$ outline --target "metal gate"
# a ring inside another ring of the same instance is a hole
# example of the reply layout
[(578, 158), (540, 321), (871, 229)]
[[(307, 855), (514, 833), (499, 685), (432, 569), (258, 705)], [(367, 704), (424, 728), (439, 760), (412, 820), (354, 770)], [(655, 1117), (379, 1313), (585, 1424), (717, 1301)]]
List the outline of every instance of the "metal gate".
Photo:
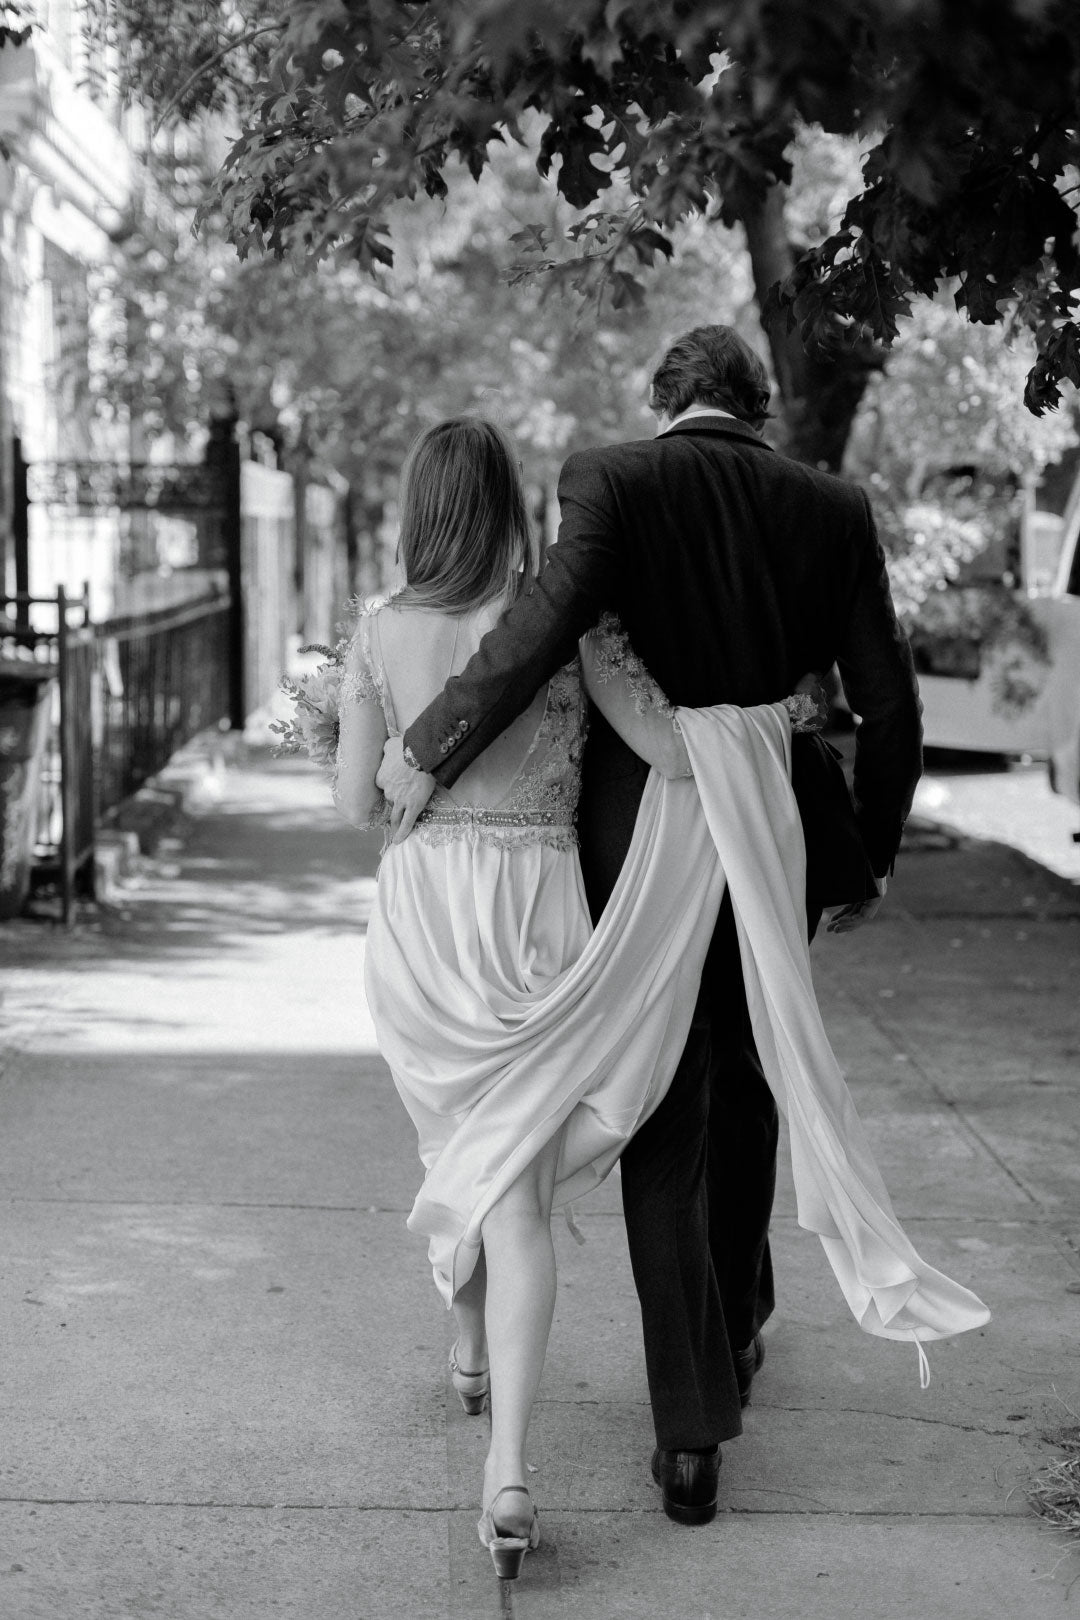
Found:
[[(77, 887), (91, 884), (94, 830), (197, 733), (220, 722), (242, 731), (248, 718), (270, 700), (285, 667), (287, 631), (295, 617), (296, 499), (292, 477), (277, 469), (242, 460), (234, 422), (215, 423), (204, 461), (199, 464), (76, 462), (25, 465), (16, 440), (15, 593), (1, 602), (0, 643), (56, 668), (58, 688), (44, 788), (37, 864), (58, 872), (65, 918), (70, 921)], [(37, 546), (53, 547), (53, 569), (59, 569), (63, 545), (89, 553), (102, 534), (134, 555), (179, 518), (188, 550), (185, 595), (162, 604), (147, 590), (133, 609), (94, 619), (89, 592), (31, 593)], [(338, 577), (334, 562), (337, 500), (328, 490), (307, 490), (306, 528), (318, 528), (327, 559), (311, 570), (310, 589), (331, 593)]]
[(70, 599), (61, 587), (55, 598), (36, 598), (24, 593), (1, 597), (0, 650), (11, 670), (24, 661), (50, 669), (56, 675), (49, 698), (50, 710), (40, 776), (36, 827), (32, 829), (34, 867), (55, 879), (61, 898), (62, 920), (69, 925), (73, 919), (77, 888), (88, 888), (92, 879), (96, 806), (93, 727), (92, 723), (95, 649), (86, 596)]
[[(42, 786), (35, 866), (58, 878), (65, 922), (72, 920), (75, 892), (92, 886), (94, 830), (199, 731), (220, 721), (243, 725), (245, 676), (241, 589), (240, 457), (233, 423), (219, 423), (201, 463), (75, 461), (25, 464), (15, 441), (15, 594), (6, 599), (0, 637), (10, 649), (56, 668), (57, 690)], [(89, 591), (32, 594), (34, 547), (52, 547), (49, 568), (70, 573), (80, 546), (87, 555), (106, 527), (113, 546), (144, 549), (170, 521), (186, 535), (188, 573), (184, 598), (156, 606), (151, 597), (138, 609), (91, 622)]]

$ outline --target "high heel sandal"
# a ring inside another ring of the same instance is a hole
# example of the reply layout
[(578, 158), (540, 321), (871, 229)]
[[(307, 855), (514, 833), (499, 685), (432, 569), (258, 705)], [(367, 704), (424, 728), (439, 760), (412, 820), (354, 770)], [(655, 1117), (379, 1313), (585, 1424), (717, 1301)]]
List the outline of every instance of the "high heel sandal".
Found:
[[(496, 1574), (500, 1579), (513, 1580), (518, 1578), (526, 1552), (539, 1547), (540, 1533), (538, 1517), (527, 1487), (514, 1485), (501, 1488), (479, 1520), (477, 1527), (480, 1541), (490, 1552)], [(506, 1530), (495, 1523), (494, 1514), (499, 1498), (506, 1493), (520, 1494), (527, 1499), (531, 1513), (531, 1519), (527, 1531)]]
[(457, 1344), (455, 1344), (449, 1355), (449, 1368), (454, 1388), (458, 1394), (465, 1412), (469, 1416), (481, 1415), (490, 1401), (490, 1370), (484, 1369), (475, 1373), (469, 1373), (462, 1371), (457, 1362)]

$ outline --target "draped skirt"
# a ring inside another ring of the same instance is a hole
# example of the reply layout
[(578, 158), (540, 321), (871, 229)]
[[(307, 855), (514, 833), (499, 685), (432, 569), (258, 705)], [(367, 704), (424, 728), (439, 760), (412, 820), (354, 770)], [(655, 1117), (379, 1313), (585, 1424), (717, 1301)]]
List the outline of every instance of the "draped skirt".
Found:
[(507, 849), (464, 837), (433, 846), (414, 837), (386, 851), (368, 936), (366, 990), (381, 1050), (416, 1127), (425, 1177), (407, 1224), (427, 1237), (435, 1282), (448, 1305), (475, 1267), (486, 1213), (550, 1138), (562, 1129), (554, 1204), (563, 1206), (598, 1184), (666, 1092), (687, 1037), (705, 958), (725, 888), (730, 886), (752, 1022), (763, 1069), (789, 1125), (798, 1220), (819, 1237), (852, 1313), (867, 1332), (895, 1339), (930, 1340), (979, 1326), (990, 1316), (980, 1299), (921, 1260), (899, 1225), (823, 1027), (812, 984), (804, 914), (805, 850), (790, 778), (790, 725), (782, 705), (677, 711), (695, 776), (670, 782), (651, 772), (623, 870), (595, 931), (591, 927), (575, 851), (535, 843)]

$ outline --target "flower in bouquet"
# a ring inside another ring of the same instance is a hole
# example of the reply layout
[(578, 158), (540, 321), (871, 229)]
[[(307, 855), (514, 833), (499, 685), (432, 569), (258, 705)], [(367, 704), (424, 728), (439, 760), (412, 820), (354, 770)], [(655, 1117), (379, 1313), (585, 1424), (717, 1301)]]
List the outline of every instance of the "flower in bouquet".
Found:
[(281, 738), (274, 750), (277, 755), (304, 753), (323, 771), (332, 774), (335, 768), (339, 733), (340, 689), (348, 638), (343, 638), (333, 648), (320, 644), (302, 647), (300, 652), (323, 652), (326, 660), (313, 671), (294, 677), (284, 676), (280, 687), (294, 704), (294, 713), (290, 719), (272, 722), (271, 729)]

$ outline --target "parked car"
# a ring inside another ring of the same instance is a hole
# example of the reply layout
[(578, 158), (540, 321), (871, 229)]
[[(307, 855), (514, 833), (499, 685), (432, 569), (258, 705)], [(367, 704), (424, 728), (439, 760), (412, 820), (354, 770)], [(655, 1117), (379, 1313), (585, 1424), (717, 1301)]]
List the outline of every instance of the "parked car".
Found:
[(923, 701), (926, 744), (931, 747), (1046, 759), (1053, 787), (1080, 803), (1080, 471), (1073, 471), (1062, 512), (1040, 510), (1012, 486), (1001, 490), (1003, 510), (1010, 504), (1017, 516), (949, 587), (930, 598), (911, 637)]
[(1053, 595), (1046, 599), (1047, 627), (1054, 673), (1047, 707), (1049, 780), (1053, 789), (1080, 805), (1080, 503), (1078, 499), (1062, 549), (1059, 572)]

